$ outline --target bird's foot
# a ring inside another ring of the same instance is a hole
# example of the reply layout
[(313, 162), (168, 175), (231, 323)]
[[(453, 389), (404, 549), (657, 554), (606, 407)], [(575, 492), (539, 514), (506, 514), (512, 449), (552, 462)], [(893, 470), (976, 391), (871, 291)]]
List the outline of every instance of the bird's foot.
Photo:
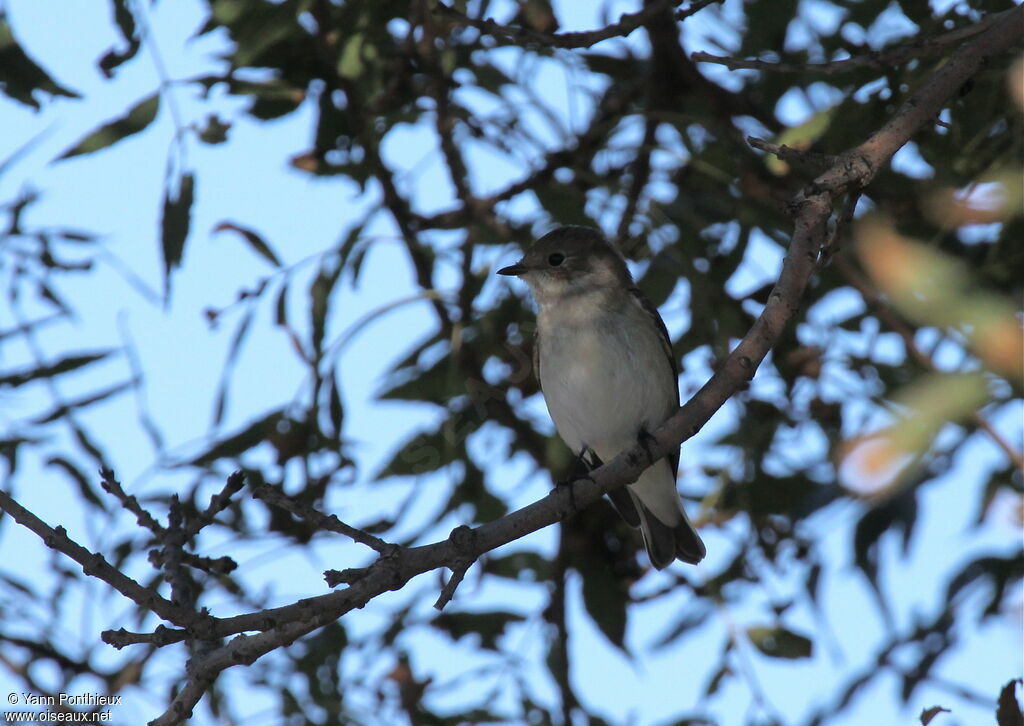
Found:
[(655, 437), (647, 431), (645, 427), (641, 427), (637, 435), (637, 442), (644, 450), (647, 456), (648, 461), (648, 465), (653, 464), (655, 460), (655, 458), (651, 451), (651, 446), (656, 443)]
[(579, 506), (576, 501), (575, 496), (575, 485), (580, 482), (587, 481), (593, 481), (589, 475), (585, 474), (581, 476), (574, 476), (562, 481), (556, 481), (555, 484), (556, 489), (567, 488), (569, 494), (570, 514), (579, 511)]

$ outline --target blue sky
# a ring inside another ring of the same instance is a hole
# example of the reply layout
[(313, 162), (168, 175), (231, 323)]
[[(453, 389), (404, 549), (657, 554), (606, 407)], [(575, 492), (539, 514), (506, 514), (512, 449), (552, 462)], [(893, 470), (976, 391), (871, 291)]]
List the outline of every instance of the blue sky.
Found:
[[(352, 185), (307, 176), (288, 167), (287, 160), (311, 139), (313, 115), (308, 106), (279, 121), (260, 125), (238, 118), (224, 146), (188, 143), (184, 162), (198, 172), (198, 196), (183, 267), (175, 276), (168, 310), (139, 294), (118, 269), (129, 268), (154, 292), (162, 288), (158, 234), (160, 197), (176, 123), (167, 103), (148, 130), (104, 152), (56, 163), (52, 160), (91, 130), (151, 93), (160, 80), (146, 48), (109, 83), (102, 80), (94, 63), (116, 40), (105, 3), (69, 4), (52, 0), (7, 0), (6, 9), (19, 41), (60, 82), (83, 93), (84, 101), (57, 100), (38, 113), (0, 98), (0, 160), (41, 134), (35, 146), (0, 179), (0, 200), (34, 187), (44, 195), (29, 211), (28, 224), (79, 228), (102, 233), (107, 254), (119, 261), (59, 287), (81, 312), (78, 324), (55, 327), (41, 338), (47, 352), (120, 346), (127, 330), (146, 372), (145, 403), (163, 430), (171, 460), (183, 459), (201, 450), (211, 417), (212, 397), (238, 315), (228, 314), (215, 331), (205, 323), (204, 309), (224, 307), (272, 270), (230, 234), (211, 231), (226, 219), (258, 230), (288, 264), (309, 259), (295, 274), (293, 309), (300, 308), (318, 252), (332, 245), (367, 204)], [(582, 612), (578, 582), (571, 582), (573, 680), (584, 703), (616, 723), (654, 724), (680, 713), (703, 689), (707, 662), (715, 659), (728, 632), (769, 621), (774, 593), (795, 589), (797, 572), (770, 583), (747, 609), (715, 611), (714, 625), (657, 654), (647, 651), (689, 597), (686, 591), (634, 611), (628, 636), (633, 662), (611, 647)], [(868, 666), (885, 626), (852, 560), (850, 531), (860, 505), (845, 503), (818, 514), (806, 524), (826, 534), (821, 558), (840, 565), (823, 585), (829, 635), (811, 659), (781, 665), (744, 646), (744, 657), (775, 710), (793, 719), (827, 698), (843, 675)], [(934, 584), (981, 551), (1007, 551), (1021, 537), (1011, 520), (995, 518), (964, 548), (982, 474), (999, 460), (990, 443), (976, 439), (959, 454), (940, 484), (927, 488), (910, 556), (901, 559), (897, 541), (882, 540), (884, 585), (900, 594), (896, 625), (906, 627), (934, 607)], [(344, 399), (362, 472), (373, 471), (409, 433), (427, 425), (439, 414), (431, 408), (373, 401), (384, 371), (432, 325), (426, 303), (414, 302), (397, 307), (360, 331), (340, 360)], [(209, 537), (209, 553), (230, 549), (241, 565), (241, 578), (257, 588), (271, 587), (277, 604), (323, 591), (321, 570), (366, 562), (366, 552), (336, 540), (282, 551), (271, 540), (240, 546)], [(224, 429), (229, 431), (297, 394), (303, 375), (285, 336), (273, 326), (268, 297), (237, 367)], [(341, 337), (368, 313), (414, 292), (413, 275), (388, 223), (380, 217), (368, 231), (382, 239), (371, 250), (357, 287), (345, 286), (333, 300), (329, 341)], [(153, 494), (183, 486), (190, 477), (152, 468), (154, 454), (136, 420), (137, 401), (126, 395), (81, 416), (103, 436), (121, 479), (132, 493)], [(108, 522), (85, 518), (65, 480), (26, 456), (14, 489), (23, 504), (96, 550), (110, 546), (134, 526), (129, 517), (114, 513)], [(1020, 625), (992, 620), (962, 628), (965, 645), (942, 663), (944, 675), (989, 696), (1020, 668)], [(189, 40), (204, 18), (198, 2), (145, 4), (160, 56), (174, 80), (209, 72), (225, 39), (216, 35)], [(400, 183), (423, 211), (447, 207), (453, 197), (429, 130), (411, 127), (388, 140), (384, 158), (401, 170)], [(530, 616), (507, 635), (511, 650), (538, 663), (545, 655), (537, 592), (508, 584), (477, 586), (472, 575), (458, 592), (454, 607), (475, 611), (499, 603)], [(472, 699), (481, 684), (456, 678), (472, 665), (469, 648), (417, 633), (407, 638), (417, 676), (450, 685), (427, 697), (438, 708)], [(924, 686), (904, 712), (895, 706), (899, 683), (881, 678), (837, 724), (909, 722), (924, 707), (952, 702), (949, 694)], [(329, 503), (342, 519), (366, 521), (392, 513), (413, 484), (391, 480), (381, 485), (358, 484)], [(582, 126), (590, 103), (583, 79), (543, 63), (536, 85), (559, 106), (569, 128)], [(89, 643), (131, 609), (93, 586), (77, 617), (65, 623), (68, 642)], [(17, 556), (4, 570), (32, 580), (52, 567), (50, 555), (34, 536), (8, 523), (0, 532), (0, 547)], [(509, 502), (519, 507), (543, 495), (550, 482), (514, 458), (488, 474)], [(683, 471), (727, 455), (707, 445), (737, 422), (728, 405), (683, 451)], [(220, 95), (205, 103), (189, 85), (172, 90), (180, 118), (197, 123), (213, 109), (232, 119), (241, 102)], [(755, 245), (743, 275), (729, 284), (754, 287), (774, 275), (782, 258), (777, 247), (766, 241)], [(132, 372), (124, 360), (59, 383), (67, 397), (122, 380)], [(5, 394), (0, 426), (7, 428), (47, 407), (43, 389)], [(748, 686), (741, 677), (727, 681), (717, 714), (724, 725), (743, 723), (749, 700)], [(477, 156), (471, 177), (476, 190), (494, 189), (523, 171), (489, 157)], [(381, 613), (405, 600), (399, 592), (345, 618), (354, 630), (369, 631), (383, 624)], [(426, 516), (448, 497), (443, 475), (417, 483), (419, 509)], [(669, 327), (678, 333), (687, 325), (687, 286), (682, 282), (663, 309)], [(707, 533), (709, 574), (731, 555), (729, 526)], [(516, 255), (515, 245), (480, 252), (473, 271), (483, 276)], [(957, 713), (933, 721), (938, 726), (988, 721), (992, 710), (958, 703)], [(134, 693), (115, 718), (153, 718), (152, 695)], [(778, 111), (786, 122), (796, 124), (818, 109), (795, 97)], [(995, 424), (1020, 442), (1020, 406), (996, 413)], [(553, 552), (554, 529), (534, 534), (514, 546)], [(808, 607), (787, 615), (787, 624), (806, 633), (819, 631)], [(473, 443), (483, 454), (500, 455), (506, 444), (499, 434)], [(516, 283), (493, 277), (489, 295), (526, 294)], [(596, 26), (596, 16), (563, 14), (566, 30)], [(700, 16), (687, 23), (689, 50), (702, 50)], [(181, 653), (160, 655), (160, 670), (173, 680)], [(412, 592), (436, 592), (436, 578), (424, 576), (409, 584)], [(689, 361), (685, 382), (699, 383), (707, 372), (699, 361)], [(28, 363), (27, 351), (10, 346), (4, 366)], [(554, 700), (554, 688), (537, 670), (531, 678)], [(660, 576), (651, 573), (636, 592), (657, 590)], [(387, 661), (347, 664), (387, 673)], [(550, 427), (540, 400), (530, 403), (539, 421)], [(0, 671), (0, 691), (22, 689)], [(436, 530), (439, 537), (461, 521), (454, 515)], [(817, 342), (814, 325), (800, 331), (804, 342)], [(0, 329), (11, 325), (10, 311), (0, 306)], [(249, 706), (257, 716), (267, 704), (256, 697)], [(613, 16), (633, 6), (620, 1), (608, 11)], [(58, 437), (50, 446), (57, 452), (68, 443)], [(422, 596), (425, 618), (434, 597)], [(458, 279), (441, 275), (441, 290)], [(912, 148), (899, 163), (914, 163)], [(699, 492), (702, 482), (682, 486)]]

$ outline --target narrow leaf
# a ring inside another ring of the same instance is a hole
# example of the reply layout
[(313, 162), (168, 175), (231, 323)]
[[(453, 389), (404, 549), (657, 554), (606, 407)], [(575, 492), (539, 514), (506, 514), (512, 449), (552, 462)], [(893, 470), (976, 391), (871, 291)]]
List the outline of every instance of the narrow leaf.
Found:
[(38, 110), (41, 104), (34, 98), (35, 91), (40, 90), (50, 94), (78, 98), (79, 94), (56, 83), (51, 76), (30, 58), (18, 44), (6, 19), (6, 14), (0, 11), (0, 91), (14, 100)]
[(1016, 695), (1017, 686), (1022, 684), (1022, 679), (1018, 678), (1007, 682), (1000, 692), (996, 713), (996, 719), (998, 726), (1020, 726), (1024, 721), (1024, 714)]
[(68, 356), (50, 364), (9, 374), (0, 378), (0, 387), (6, 386), (17, 387), (33, 380), (44, 378), (51, 378), (61, 374), (69, 372), (102, 360), (108, 357), (113, 351), (107, 350), (102, 352)]
[(172, 196), (172, 190), (169, 186), (165, 191), (161, 224), (161, 239), (165, 268), (165, 297), (169, 290), (170, 271), (180, 266), (185, 243), (189, 230), (191, 218), (191, 208), (194, 197), (195, 178), (190, 172), (181, 177), (176, 196)]
[(261, 418), (250, 422), (245, 428), (214, 443), (204, 452), (183, 464), (187, 466), (206, 467), (221, 459), (236, 459), (244, 453), (267, 441), (278, 429), (279, 422), (283, 421), (284, 415), (281, 410), (274, 410)]
[(434, 625), (437, 629), (448, 633), (455, 641), (471, 633), (477, 634), (481, 638), (480, 646), (486, 649), (498, 650), (498, 638), (502, 635), (509, 624), (523, 622), (523, 616), (517, 613), (505, 611), (493, 611), (477, 613), (462, 612), (454, 613), (443, 613), (437, 616), (434, 621)]
[(935, 717), (940, 713), (951, 713), (949, 709), (939, 706), (935, 706), (922, 710), (919, 719), (923, 726), (928, 726)]
[(124, 382), (107, 388), (97, 393), (82, 397), (62, 404), (56, 407), (49, 412), (31, 421), (32, 425), (42, 425), (64, 417), (72, 411), (90, 406), (131, 388), (132, 382)]
[(326, 329), (329, 310), (329, 298), (339, 277), (342, 268), (337, 258), (332, 258), (324, 261), (310, 288), (311, 339), (314, 357), (318, 360), (321, 354), (323, 341)]
[(50, 466), (63, 470), (75, 483), (81, 496), (90, 503), (102, 509), (105, 508), (99, 495), (95, 490), (90, 480), (75, 464), (65, 457), (59, 456), (54, 456), (47, 459), (46, 465)]
[(91, 153), (110, 146), (145, 129), (156, 117), (159, 105), (159, 94), (153, 94), (135, 105), (123, 116), (105, 124), (85, 137), (56, 159), (61, 160), (84, 154)]
[(280, 268), (282, 264), (277, 256), (269, 245), (259, 234), (252, 230), (230, 222), (221, 222), (212, 230), (216, 232), (223, 231), (234, 231), (240, 235), (258, 255), (262, 257), (276, 267)]
[(765, 655), (777, 658), (796, 659), (809, 657), (812, 652), (812, 641), (808, 638), (782, 627), (750, 627), (747, 631), (747, 636), (756, 648)]
[(124, 51), (111, 48), (100, 60), (97, 64), (104, 76), (110, 79), (113, 75), (113, 70), (135, 56), (141, 46), (141, 40), (136, 31), (136, 23), (128, 0), (112, 0), (114, 15), (114, 20), (120, 31), (123, 38), (127, 43), (127, 47)]

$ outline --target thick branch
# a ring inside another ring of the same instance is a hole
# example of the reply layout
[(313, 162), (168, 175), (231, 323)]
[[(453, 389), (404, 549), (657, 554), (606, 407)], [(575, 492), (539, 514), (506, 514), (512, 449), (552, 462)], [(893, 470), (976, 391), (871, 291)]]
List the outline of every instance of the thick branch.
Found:
[(834, 190), (864, 185), (870, 181), (881, 167), (910, 139), (917, 130), (937, 116), (952, 96), (988, 62), (989, 57), (1005, 52), (1024, 38), (1024, 5), (1007, 12), (1002, 22), (994, 23), (971, 41), (958, 49), (928, 80), (921, 88), (905, 101), (893, 116), (863, 144), (839, 157), (839, 161), (828, 171), (816, 180), (816, 188)]

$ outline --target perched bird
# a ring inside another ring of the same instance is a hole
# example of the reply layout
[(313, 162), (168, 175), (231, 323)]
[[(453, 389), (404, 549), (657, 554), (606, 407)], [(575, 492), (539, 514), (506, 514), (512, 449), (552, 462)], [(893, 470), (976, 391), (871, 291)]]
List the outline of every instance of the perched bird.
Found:
[[(576, 226), (559, 227), (537, 240), (518, 263), (498, 270), (498, 274), (521, 277), (528, 285), (538, 305), (534, 368), (551, 416), (562, 439), (587, 466), (593, 469), (646, 437), (674, 412), (679, 402), (677, 367), (667, 330), (656, 308), (636, 287), (623, 257), (598, 230)], [(676, 558), (694, 565), (705, 556), (706, 548), (684, 512), (676, 486), (679, 450), (645, 470), (636, 482), (609, 493), (610, 500), (628, 524), (640, 528), (649, 558), (657, 569), (665, 568)]]

